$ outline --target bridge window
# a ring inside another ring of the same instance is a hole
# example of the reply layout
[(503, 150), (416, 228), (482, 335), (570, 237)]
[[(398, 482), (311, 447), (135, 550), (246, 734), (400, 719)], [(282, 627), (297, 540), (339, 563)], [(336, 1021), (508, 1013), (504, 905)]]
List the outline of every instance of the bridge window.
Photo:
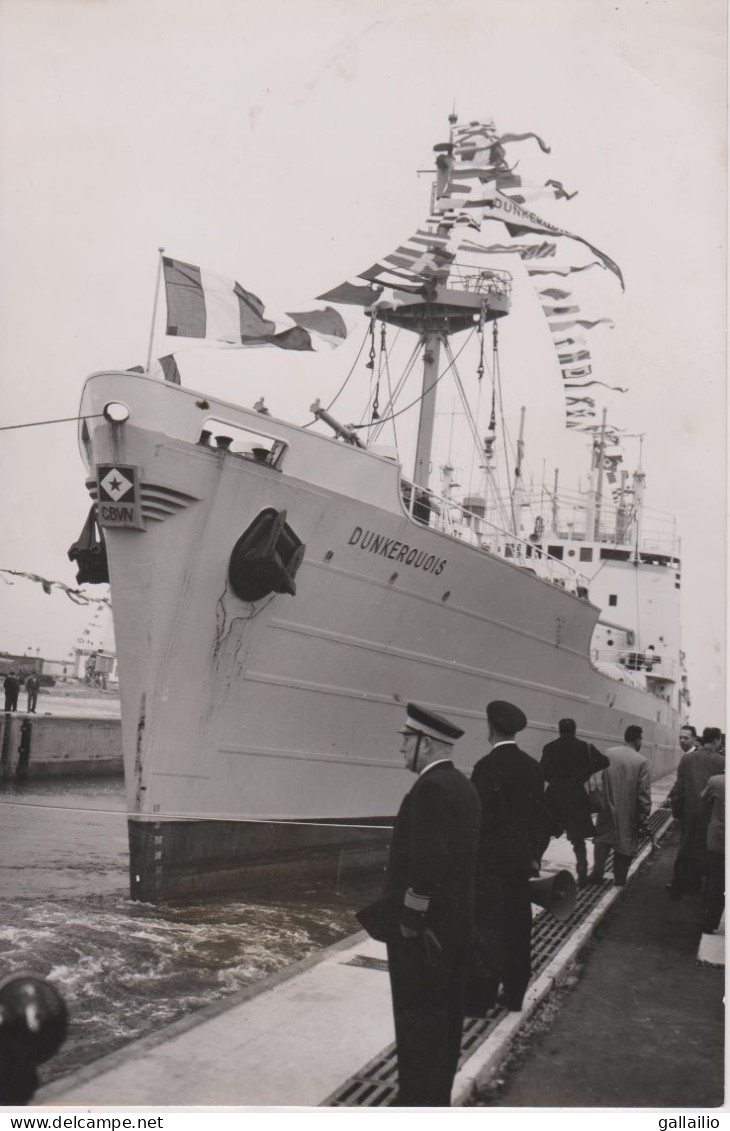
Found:
[(617, 594), (610, 594), (608, 602), (609, 606), (617, 606)]
[(593, 547), (581, 547), (579, 553), (580, 561), (589, 562), (593, 561)]

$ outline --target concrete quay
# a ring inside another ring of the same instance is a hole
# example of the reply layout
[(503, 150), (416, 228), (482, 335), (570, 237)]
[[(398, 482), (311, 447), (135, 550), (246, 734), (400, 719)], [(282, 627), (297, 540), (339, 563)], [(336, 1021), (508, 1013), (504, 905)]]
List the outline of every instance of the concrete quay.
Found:
[[(385, 947), (360, 932), (294, 966), (126, 1047), (39, 1091), (35, 1103), (47, 1106), (188, 1108), (198, 1106), (266, 1107), (387, 1106), (392, 1100), (397, 1082), (390, 996)], [(455, 1106), (476, 1103), (507, 1058), (514, 1041), (539, 1006), (565, 978), (576, 957), (611, 907), (620, 919), (624, 892), (607, 882), (582, 889), (573, 923), (558, 924), (543, 912), (536, 916), (536, 936), (545, 935), (550, 944), (538, 962), (521, 1014), (495, 1009), (484, 1021), (467, 1021), (453, 1097)], [(662, 836), (672, 824), (667, 810), (657, 810), (674, 779), (668, 777), (653, 786), (655, 836)], [(573, 866), (572, 850), (565, 840), (553, 841), (542, 874)], [(648, 839), (633, 862), (630, 874), (632, 884), (657, 849)], [(722, 950), (721, 936), (713, 936), (716, 950)], [(703, 969), (694, 958), (691, 969)]]
[(38, 713), (30, 714), (21, 711), (0, 713), (0, 780), (22, 780), (32, 777), (77, 777), (97, 775), (122, 775), (123, 769), (121, 719), (109, 713), (110, 705), (105, 704), (92, 715), (87, 702), (71, 699), (54, 702), (52, 711), (47, 710), (49, 703), (40, 696)]

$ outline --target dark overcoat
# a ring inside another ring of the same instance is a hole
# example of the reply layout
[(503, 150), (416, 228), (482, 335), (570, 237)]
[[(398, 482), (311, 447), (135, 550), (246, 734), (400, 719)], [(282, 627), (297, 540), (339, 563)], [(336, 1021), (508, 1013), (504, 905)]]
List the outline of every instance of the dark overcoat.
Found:
[(569, 839), (584, 839), (594, 837), (594, 828), (588, 799), (584, 785), (593, 774), (609, 766), (609, 760), (591, 744), (572, 736), (562, 736), (544, 746), (540, 764), (547, 787), (545, 794), (545, 803), (564, 827)]
[(434, 765), (423, 773), (403, 800), (395, 822), (384, 888), (384, 899), (395, 925), (402, 916), (405, 894), (409, 888), (429, 900), (426, 921), (441, 942), (466, 944), (473, 934), (474, 914), (475, 869), (480, 827), (480, 808), (478, 794), (465, 776), (448, 760)]
[[(474, 882), (480, 823), (480, 803), (473, 785), (448, 761), (435, 763), (424, 770), (404, 800), (396, 818), (381, 907), (388, 921), (383, 936), (387, 942), (396, 1037), (399, 1087), (396, 1104), (402, 1106), (448, 1106), (459, 1056), (464, 1013), (464, 984), (468, 946), (474, 932)], [(423, 943), (430, 932), (437, 941), (438, 953), (429, 953)], [(400, 925), (416, 930), (416, 937), (403, 938)]]
[(482, 820), (478, 861), (478, 874), (488, 874), (526, 879), (532, 874), (532, 862), (540, 860), (546, 846), (546, 828), (543, 801), (544, 783), (541, 768), (535, 760), (513, 742), (500, 744), (475, 764), (471, 780), (478, 793), (482, 809)]
[(500, 981), (512, 1008), (520, 1009), (531, 971), (531, 909), (529, 881), (550, 839), (550, 815), (542, 801), (544, 787), (542, 771), (535, 760), (512, 742), (498, 745), (476, 764), (471, 775), (482, 805), (482, 821), (477, 869), (476, 916), (476, 940), (467, 977), (467, 1008), (474, 1016), (481, 1016), (494, 1005)]

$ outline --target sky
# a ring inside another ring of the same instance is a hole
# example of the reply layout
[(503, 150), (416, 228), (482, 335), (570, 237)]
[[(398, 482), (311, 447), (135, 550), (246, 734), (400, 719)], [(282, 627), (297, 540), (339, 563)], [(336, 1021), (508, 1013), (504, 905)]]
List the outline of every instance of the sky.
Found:
[[(609, 254), (624, 270), (625, 294), (603, 272), (595, 302), (615, 320), (615, 330), (590, 340), (602, 378), (631, 390), (610, 402), (612, 421), (643, 439), (648, 504), (676, 514), (683, 545), (683, 632), (696, 726), (724, 724), (726, 47), (726, 6), (716, 0), (491, 0), (378, 0), (365, 6), (348, 0), (271, 0), (265, 5), (248, 0), (0, 0), (0, 343), (0, 426), (75, 416), (84, 379), (90, 372), (145, 363), (160, 246), (167, 254), (236, 278), (274, 308), (292, 307), (354, 275), (413, 232), (427, 208), (433, 143), (444, 140), (451, 107), (464, 119), (493, 117), (502, 131), (536, 131), (552, 146), (542, 170), (580, 193), (556, 218)], [(0, 567), (76, 584), (66, 551), (81, 529), (89, 505), (73, 422), (0, 432)], [(275, 415), (305, 423), (312, 400), (330, 401), (353, 364), (365, 326), (352, 308), (352, 339), (332, 354), (218, 350), (187, 344), (177, 359), (185, 385), (250, 406), (262, 394)], [(513, 435), (524, 403), (530, 475), (584, 466), (585, 445), (562, 431), (559, 378), (543, 319), (532, 311), (508, 321), (502, 333), (506, 414)], [(95, 606), (76, 607), (60, 592), (0, 573), (0, 649), (63, 658), (93, 621)], [(344, 421), (359, 420), (367, 391), (362, 364), (333, 411)], [(157, 335), (155, 357), (181, 344)], [(524, 144), (518, 151), (525, 168), (540, 155)], [(465, 360), (462, 375), (474, 384), (474, 362)], [(447, 425), (454, 401), (440, 407)]]

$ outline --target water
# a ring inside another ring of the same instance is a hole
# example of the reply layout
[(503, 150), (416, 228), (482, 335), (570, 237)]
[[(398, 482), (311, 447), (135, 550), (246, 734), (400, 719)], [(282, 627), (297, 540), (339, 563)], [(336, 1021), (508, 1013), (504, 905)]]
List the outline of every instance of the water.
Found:
[(128, 855), (124, 792), (120, 778), (84, 781), (0, 783), (0, 979), (22, 969), (50, 979), (65, 997), (72, 1021), (65, 1046), (41, 1069), (44, 1083), (68, 1073), (121, 1046), (291, 964), (357, 929), (352, 910), (373, 898), (372, 880), (341, 894), (312, 887), (278, 900), (275, 893), (252, 901), (229, 899), (182, 904), (152, 905), (131, 902), (128, 897)]

